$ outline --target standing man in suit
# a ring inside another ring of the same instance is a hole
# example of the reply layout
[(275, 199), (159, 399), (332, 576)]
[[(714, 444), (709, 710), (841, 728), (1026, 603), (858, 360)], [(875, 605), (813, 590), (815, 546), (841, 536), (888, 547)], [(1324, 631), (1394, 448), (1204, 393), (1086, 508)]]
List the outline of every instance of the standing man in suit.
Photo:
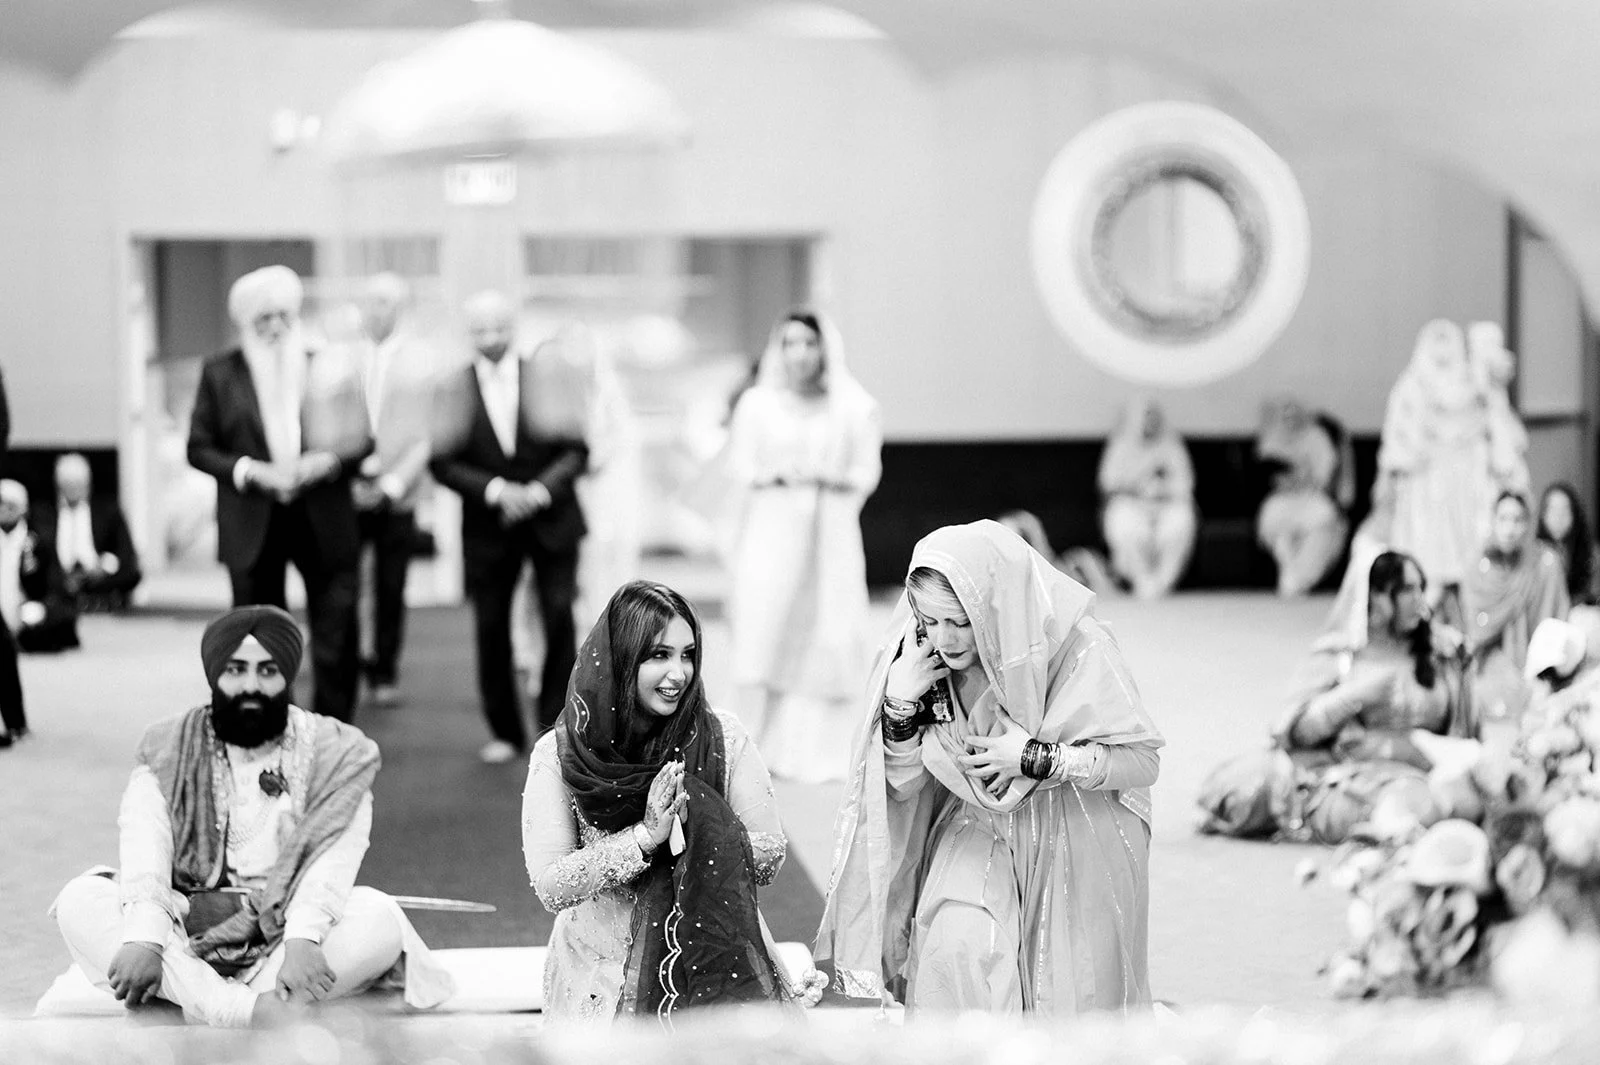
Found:
[(33, 517), (34, 528), (55, 552), (66, 580), (68, 592), (75, 598), (80, 612), (123, 609), (141, 579), (138, 555), (122, 511), (115, 497), (93, 496), (90, 466), (85, 456), (76, 452), (61, 455), (55, 463), (56, 505), (37, 508)]
[(568, 678), (577, 656), (573, 609), (577, 588), (578, 547), (586, 529), (573, 484), (587, 464), (587, 448), (580, 437), (556, 434), (532, 422), (531, 375), (513, 352), (514, 310), (506, 296), (491, 291), (475, 295), (464, 307), (475, 359), (453, 382), (463, 422), (453, 440), (443, 441), (431, 467), (436, 479), (461, 495), (465, 583), (474, 608), (479, 688), (493, 740), (479, 753), (486, 763), (507, 762), (527, 749), (527, 738), (517, 700), (512, 651), (511, 612), (514, 590), (526, 562), (532, 562), (546, 646), (537, 722), (541, 731), (554, 725), (563, 705)]
[(188, 462), (217, 480), (218, 557), (229, 569), (234, 605), (286, 605), (285, 565), (292, 561), (305, 582), (312, 643), (315, 712), (349, 722), (360, 677), (356, 637), (359, 538), (350, 482), (373, 447), (357, 375), (337, 363), (336, 353), (309, 351), (301, 331), (302, 284), (288, 267), (269, 266), (245, 275), (230, 289), (229, 312), (241, 336), (241, 346), (208, 358), (203, 368), (188, 439)]
[[(7, 620), (0, 614), (0, 748), (9, 747), (28, 732), (27, 721), (18, 665), (18, 651), (13, 633)], [(6, 477), (10, 426), (9, 407), (3, 374), (0, 374), (0, 477)]]
[(384, 707), (398, 702), (397, 675), (404, 633), (406, 580), (417, 534), (414, 511), (430, 457), (428, 431), (433, 353), (409, 326), (410, 290), (404, 279), (391, 272), (371, 277), (362, 294), (361, 311), (366, 340), (362, 372), (366, 404), (376, 442), (376, 450), (363, 461), (360, 475), (352, 483), (362, 545), (371, 545), (374, 557), (374, 656), (363, 665), (373, 703)]

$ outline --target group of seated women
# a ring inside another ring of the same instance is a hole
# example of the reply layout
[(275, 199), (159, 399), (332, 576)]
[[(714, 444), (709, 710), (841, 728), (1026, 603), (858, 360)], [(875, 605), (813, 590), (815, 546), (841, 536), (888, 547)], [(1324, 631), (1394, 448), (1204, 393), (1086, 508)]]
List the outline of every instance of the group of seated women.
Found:
[(805, 1001), (826, 982), (834, 993), (879, 1004), (889, 995), (913, 1012), (971, 1009), (1059, 1014), (1148, 1007), (1147, 948), (1150, 799), (1163, 739), (1141, 703), (1116, 641), (1094, 616), (1093, 597), (998, 523), (986, 521), (936, 530), (916, 545), (890, 634), (879, 649), (836, 828), (835, 862), (817, 946), (819, 973), (794, 981), (779, 964), (755, 892), (777, 874), (786, 849), (767, 768), (735, 713), (709, 706), (702, 670), (704, 632), (688, 602), (665, 585), (633, 581), (614, 595), (579, 653), (561, 720), (532, 753), (523, 809), (523, 840), (529, 880), (555, 919), (546, 969), (546, 1015), (562, 1020), (653, 1013), (710, 1004)]
[(1590, 602), (1595, 553), (1571, 486), (1554, 485), (1543, 494), (1536, 523), (1527, 498), (1508, 490), (1495, 499), (1489, 539), (1460, 584), (1440, 592), (1411, 556), (1358, 540), (1351, 567), (1325, 630), (1296, 678), (1287, 714), (1266, 751), (1235, 758), (1214, 770), (1201, 794), (1206, 831), (1238, 835), (1278, 835), (1338, 843), (1369, 814), (1379, 795), (1397, 788), (1425, 793), (1429, 758), (1414, 742), (1415, 732), (1480, 739), (1485, 720), (1516, 720), (1527, 706), (1535, 678), (1528, 676), (1529, 638), (1542, 620), (1565, 618), (1572, 603)]

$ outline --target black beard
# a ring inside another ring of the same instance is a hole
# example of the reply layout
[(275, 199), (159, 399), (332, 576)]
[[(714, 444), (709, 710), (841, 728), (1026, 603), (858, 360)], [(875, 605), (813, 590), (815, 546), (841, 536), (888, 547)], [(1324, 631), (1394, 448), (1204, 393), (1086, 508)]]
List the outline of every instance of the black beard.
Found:
[(229, 697), (218, 689), (213, 689), (211, 720), (214, 733), (221, 742), (244, 748), (254, 748), (281, 736), (287, 728), (289, 701), (288, 688), (271, 697), (256, 692)]

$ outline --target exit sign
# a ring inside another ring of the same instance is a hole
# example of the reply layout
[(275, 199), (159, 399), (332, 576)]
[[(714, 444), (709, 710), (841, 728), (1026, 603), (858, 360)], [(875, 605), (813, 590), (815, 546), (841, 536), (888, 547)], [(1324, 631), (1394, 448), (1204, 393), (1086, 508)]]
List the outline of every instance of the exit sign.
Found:
[(517, 171), (515, 163), (509, 159), (471, 161), (448, 165), (444, 172), (444, 193), (447, 204), (469, 206), (502, 205), (514, 201), (517, 189)]

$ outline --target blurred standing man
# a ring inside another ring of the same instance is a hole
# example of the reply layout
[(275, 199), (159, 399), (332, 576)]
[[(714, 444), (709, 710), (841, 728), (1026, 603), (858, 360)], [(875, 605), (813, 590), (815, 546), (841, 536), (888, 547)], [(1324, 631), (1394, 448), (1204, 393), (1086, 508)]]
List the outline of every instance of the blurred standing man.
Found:
[(479, 754), (488, 764), (509, 761), (529, 746), (517, 699), (512, 652), (511, 611), (514, 591), (525, 562), (532, 561), (546, 646), (538, 713), (539, 730), (550, 728), (559, 716), (577, 651), (573, 609), (577, 588), (578, 547), (587, 527), (572, 486), (587, 465), (587, 448), (580, 436), (560, 435), (532, 423), (531, 375), (513, 353), (514, 309), (505, 295), (491, 291), (475, 295), (464, 307), (475, 359), (451, 384), (460, 403), (454, 440), (443, 441), (431, 468), (436, 479), (461, 495), (465, 583), (474, 608), (479, 689), (493, 739)]
[[(8, 747), (28, 732), (18, 664), (18, 652), (14, 636), (5, 618), (0, 615), (0, 748)], [(0, 374), (0, 477), (6, 476), (10, 427), (9, 407), (3, 374)]]
[(427, 384), (432, 370), (432, 351), (409, 329), (410, 289), (397, 274), (384, 273), (371, 278), (364, 292), (361, 304), (363, 328), (370, 343), (362, 369), (366, 403), (377, 449), (362, 462), (361, 474), (352, 484), (361, 542), (372, 546), (374, 557), (374, 655), (364, 666), (373, 702), (381, 707), (395, 704), (400, 694), (396, 685), (404, 629), (407, 574), (417, 532), (414, 511), (429, 457)]
[(349, 481), (373, 446), (360, 399), (359, 382), (328, 361), (330, 354), (308, 351), (301, 329), (302, 284), (288, 267), (268, 266), (240, 277), (229, 293), (229, 312), (240, 333), (242, 346), (211, 357), (205, 362), (192, 417), (188, 445), (189, 463), (217, 479), (218, 557), (229, 569), (234, 605), (286, 605), (285, 565), (292, 560), (304, 580), (312, 639), (315, 712), (349, 722), (359, 680), (356, 608), (358, 585), (359, 534)]
[(56, 499), (54, 507), (39, 507), (34, 517), (34, 526), (56, 553), (69, 589), (80, 611), (122, 610), (141, 579), (138, 555), (121, 508), (116, 498), (93, 496), (90, 466), (85, 456), (76, 452), (60, 455), (55, 464)]

